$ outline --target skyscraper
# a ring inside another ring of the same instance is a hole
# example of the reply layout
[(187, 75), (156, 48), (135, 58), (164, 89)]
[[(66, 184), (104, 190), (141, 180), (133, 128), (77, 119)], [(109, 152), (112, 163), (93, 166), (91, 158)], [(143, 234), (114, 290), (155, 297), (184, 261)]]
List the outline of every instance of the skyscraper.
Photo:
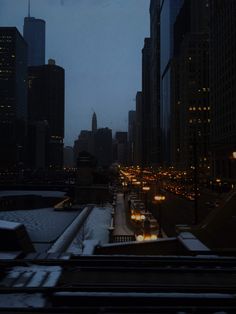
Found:
[(108, 128), (99, 128), (95, 134), (94, 137), (95, 152), (95, 156), (98, 162), (98, 166), (104, 167), (108, 167), (111, 165), (112, 161), (112, 130)]
[(96, 132), (97, 130), (97, 119), (96, 114), (94, 111), (92, 118), (92, 132)]
[(211, 115), (212, 126), (211, 131), (211, 145), (213, 161), (213, 176), (235, 181), (236, 177), (236, 120), (236, 48), (236, 25), (235, 21), (236, 11), (236, 2), (233, 0), (215, 0), (210, 2), (211, 23), (210, 26), (210, 93)]
[(134, 159), (135, 141), (135, 134), (136, 116), (136, 111), (132, 110), (130, 110), (128, 116), (128, 154), (129, 164), (133, 165), (134, 163)]
[(150, 5), (150, 21), (151, 19), (150, 28), (151, 47), (150, 62), (150, 99), (151, 115), (150, 119), (151, 131), (151, 137), (150, 160), (150, 164), (155, 165), (160, 164), (160, 135), (161, 137), (160, 130), (160, 0), (151, 0)]
[(161, 156), (163, 164), (170, 164), (170, 133), (171, 95), (171, 61), (173, 54), (173, 30), (176, 17), (181, 7), (183, 0), (162, 0), (160, 7), (160, 21), (161, 25), (160, 40), (160, 65), (161, 71), (160, 94), (161, 99), (160, 104), (160, 117), (161, 139)]
[(37, 19), (33, 17), (30, 16), (30, 0), (29, 2), (29, 6), (28, 15), (29, 16), (24, 18), (23, 36), (28, 45), (28, 66), (35, 66), (44, 65), (45, 63), (45, 21), (41, 19)]
[(208, 23), (209, 21), (208, 0), (185, 0), (174, 25), (174, 49), (171, 67), (171, 129), (172, 163), (181, 168), (186, 169), (190, 169), (197, 162), (199, 168), (199, 172), (203, 179), (209, 172), (210, 159), (209, 144), (210, 118), (209, 91), (209, 38)]
[(136, 109), (135, 128), (135, 138), (134, 157), (134, 161), (136, 165), (141, 165), (142, 163), (142, 140), (143, 142), (142, 135), (142, 125), (143, 121), (142, 110), (142, 105), (143, 101), (142, 92), (140, 91), (138, 91), (136, 95)]
[(30, 122), (43, 121), (48, 121), (49, 143), (47, 154), (47, 165), (51, 168), (61, 168), (63, 165), (63, 150), (64, 128), (64, 91), (65, 87), (64, 80), (64, 69), (59, 66), (57, 66), (53, 60), (49, 60), (49, 64), (35, 67), (29, 67), (28, 74), (28, 113)]
[(0, 168), (13, 168), (23, 166), (25, 159), (26, 131), (27, 109), (27, 44), (19, 32), (15, 27), (1, 27), (0, 30), (0, 145), (1, 149), (0, 160)]
[(151, 122), (150, 124), (151, 117), (151, 113), (150, 90), (150, 75), (151, 47), (151, 38), (145, 38), (144, 42), (144, 46), (142, 50), (142, 118), (141, 128), (142, 134), (142, 165), (150, 165), (151, 159)]

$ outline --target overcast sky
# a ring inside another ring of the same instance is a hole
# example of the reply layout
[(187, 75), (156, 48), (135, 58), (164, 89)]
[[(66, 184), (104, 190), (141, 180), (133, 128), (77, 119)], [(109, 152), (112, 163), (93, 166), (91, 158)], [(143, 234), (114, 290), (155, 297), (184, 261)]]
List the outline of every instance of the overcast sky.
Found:
[[(46, 23), (46, 59), (51, 58), (55, 59), (57, 64), (65, 68), (66, 82), (65, 115), (65, 145), (72, 145), (81, 129), (90, 129), (93, 110), (97, 113), (98, 127), (110, 127), (114, 132), (119, 130), (127, 131), (128, 110), (136, 109), (134, 99), (137, 91), (141, 89), (141, 50), (143, 46), (144, 38), (149, 36), (149, 0), (31, 0), (31, 16), (44, 19)], [(16, 26), (23, 34), (23, 20), (27, 13), (27, 6), (28, 0), (0, 0), (0, 26)]]

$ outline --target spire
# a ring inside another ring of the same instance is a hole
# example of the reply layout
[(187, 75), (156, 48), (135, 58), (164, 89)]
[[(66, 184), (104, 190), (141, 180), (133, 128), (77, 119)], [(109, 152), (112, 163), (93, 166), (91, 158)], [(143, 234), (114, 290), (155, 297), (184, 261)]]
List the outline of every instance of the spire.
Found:
[(96, 132), (97, 130), (97, 119), (96, 114), (94, 111), (92, 118), (92, 132)]
[(28, 17), (30, 17), (30, 0), (28, 0)]

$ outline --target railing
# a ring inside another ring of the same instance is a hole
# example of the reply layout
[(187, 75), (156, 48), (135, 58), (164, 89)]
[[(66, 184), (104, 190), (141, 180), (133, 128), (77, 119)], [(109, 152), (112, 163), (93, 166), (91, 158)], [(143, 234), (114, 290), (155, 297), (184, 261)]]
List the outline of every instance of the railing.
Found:
[(133, 235), (115, 235), (112, 237), (112, 241), (113, 243), (124, 242), (128, 242), (135, 241), (135, 236)]

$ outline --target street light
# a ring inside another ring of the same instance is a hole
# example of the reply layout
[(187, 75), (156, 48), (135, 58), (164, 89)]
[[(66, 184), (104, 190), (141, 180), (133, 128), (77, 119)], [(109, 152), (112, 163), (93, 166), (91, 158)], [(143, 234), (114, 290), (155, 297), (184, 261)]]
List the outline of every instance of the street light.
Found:
[(158, 214), (159, 222), (159, 226), (158, 237), (161, 238), (163, 237), (162, 230), (162, 209), (161, 204), (164, 200), (165, 202), (166, 197), (163, 195), (156, 195), (154, 196), (154, 200), (157, 204), (159, 201), (159, 216)]

